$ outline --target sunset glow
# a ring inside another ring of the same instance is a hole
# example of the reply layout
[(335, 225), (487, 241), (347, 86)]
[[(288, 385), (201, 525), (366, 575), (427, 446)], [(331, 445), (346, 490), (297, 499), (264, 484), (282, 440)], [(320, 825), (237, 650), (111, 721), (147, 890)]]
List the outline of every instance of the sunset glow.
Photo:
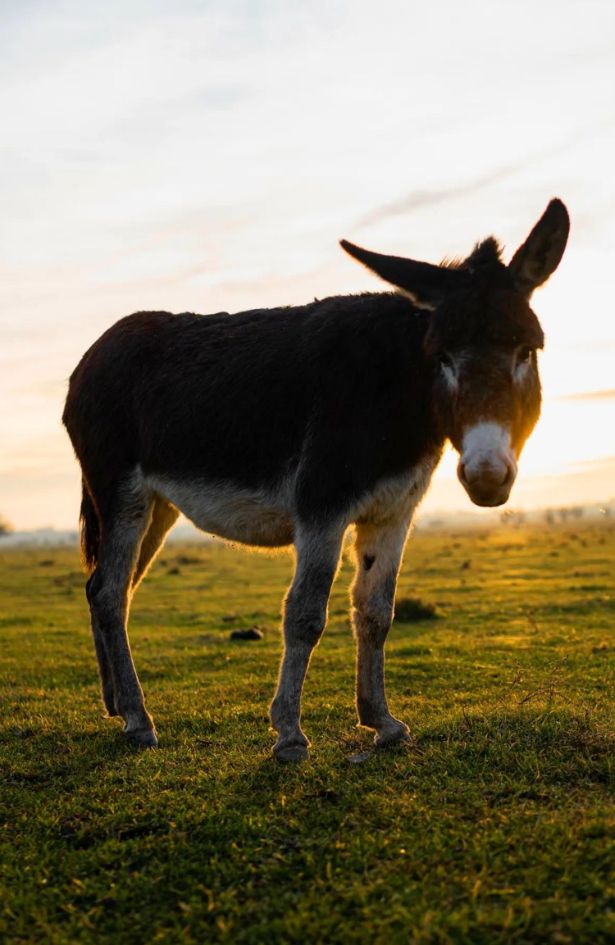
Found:
[[(492, 233), (503, 241), (507, 260), (554, 195), (566, 201), (572, 220), (571, 240), (560, 269), (532, 301), (548, 340), (540, 361), (544, 391), (543, 416), (523, 455), (511, 503), (514, 508), (607, 500), (615, 497), (615, 322), (610, 301), (615, 230), (614, 126), (615, 6), (606, 2), (504, 2), (493, 7), (445, 1), (424, 6), (398, 2), (220, 3), (176, 2), (42, 3), (3, 3), (0, 109), (3, 128), (0, 349), (0, 511), (19, 528), (76, 525), (80, 476), (60, 420), (68, 376), (85, 349), (118, 317), (143, 308), (210, 312), (299, 303), (331, 294), (385, 288), (341, 253), (336, 242), (343, 236), (377, 250), (432, 260), (469, 253), (475, 241)], [(455, 477), (455, 456), (447, 454), (422, 508), (472, 509)]]

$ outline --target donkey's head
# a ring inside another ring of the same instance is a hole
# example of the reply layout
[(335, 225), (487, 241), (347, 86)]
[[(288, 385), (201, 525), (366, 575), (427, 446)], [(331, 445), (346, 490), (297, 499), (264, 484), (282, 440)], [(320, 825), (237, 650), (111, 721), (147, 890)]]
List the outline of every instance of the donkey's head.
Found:
[(403, 258), (376, 254), (342, 240), (342, 248), (409, 297), (416, 306), (433, 311), (425, 338), (425, 351), (434, 371), (435, 406), (444, 432), (459, 453), (458, 476), (472, 501), (479, 506), (497, 506), (506, 502), (517, 473), (517, 459), (540, 414), (541, 394), (536, 351), (543, 346), (543, 331), (529, 303), (533, 290), (545, 282), (558, 266), (568, 239), (569, 217), (563, 202), (554, 199), (507, 266), (502, 261), (498, 244), (492, 237), (479, 244), (465, 261), (438, 266)]

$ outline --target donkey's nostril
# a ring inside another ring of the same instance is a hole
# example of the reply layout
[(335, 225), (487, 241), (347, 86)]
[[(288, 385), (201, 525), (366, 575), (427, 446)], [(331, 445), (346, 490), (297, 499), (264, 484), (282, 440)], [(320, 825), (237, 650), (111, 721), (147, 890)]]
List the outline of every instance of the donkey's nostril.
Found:
[(507, 463), (505, 473), (501, 483), (503, 485), (507, 485), (511, 483), (514, 479), (515, 475), (515, 471), (511, 463)]
[(462, 483), (467, 486), (485, 489), (499, 488), (512, 484), (515, 477), (515, 468), (509, 461), (483, 463), (471, 465), (460, 461), (458, 467), (458, 475)]
[(507, 464), (504, 470), (499, 479), (499, 485), (505, 485), (508, 481), (510, 477), (510, 468)]
[(499, 486), (503, 486), (510, 482), (512, 478), (512, 468), (507, 462), (501, 466), (497, 467), (492, 466), (481, 470), (477, 478), (486, 485)]

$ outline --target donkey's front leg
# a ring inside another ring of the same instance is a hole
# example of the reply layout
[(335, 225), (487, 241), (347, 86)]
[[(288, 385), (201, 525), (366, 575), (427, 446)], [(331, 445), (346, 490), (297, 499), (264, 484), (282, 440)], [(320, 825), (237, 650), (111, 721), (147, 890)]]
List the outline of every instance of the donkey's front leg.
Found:
[(397, 575), (408, 529), (408, 519), (383, 525), (363, 524), (357, 525), (355, 549), (357, 557), (356, 576), (352, 589), (353, 624), (357, 642), (357, 675), (356, 704), (360, 724), (376, 730), (375, 744), (380, 747), (408, 738), (408, 727), (391, 715), (386, 699), (384, 677), (384, 644), (392, 621)]
[(300, 726), (302, 690), (311, 655), (321, 636), (327, 620), (327, 608), (330, 591), (337, 567), (344, 530), (340, 526), (325, 530), (301, 529), (296, 540), (296, 565), (294, 577), (285, 601), (283, 626), (284, 630), (284, 652), (280, 668), (277, 691), (270, 709), (271, 723), (279, 735), (273, 751), (279, 761), (299, 761), (307, 758), (309, 743)]

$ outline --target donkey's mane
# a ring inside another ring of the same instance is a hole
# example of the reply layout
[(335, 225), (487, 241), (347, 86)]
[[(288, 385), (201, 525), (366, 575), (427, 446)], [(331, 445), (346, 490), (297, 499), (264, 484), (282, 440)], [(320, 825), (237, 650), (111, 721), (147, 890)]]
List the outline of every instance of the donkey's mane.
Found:
[(467, 258), (456, 257), (443, 259), (441, 265), (447, 268), (459, 269), (474, 273), (499, 268), (503, 265), (502, 256), (502, 248), (497, 240), (492, 236), (475, 244), (471, 254)]
[(464, 268), (473, 271), (489, 268), (502, 264), (502, 250), (497, 240), (494, 237), (490, 237), (476, 244), (471, 254), (464, 262)]

